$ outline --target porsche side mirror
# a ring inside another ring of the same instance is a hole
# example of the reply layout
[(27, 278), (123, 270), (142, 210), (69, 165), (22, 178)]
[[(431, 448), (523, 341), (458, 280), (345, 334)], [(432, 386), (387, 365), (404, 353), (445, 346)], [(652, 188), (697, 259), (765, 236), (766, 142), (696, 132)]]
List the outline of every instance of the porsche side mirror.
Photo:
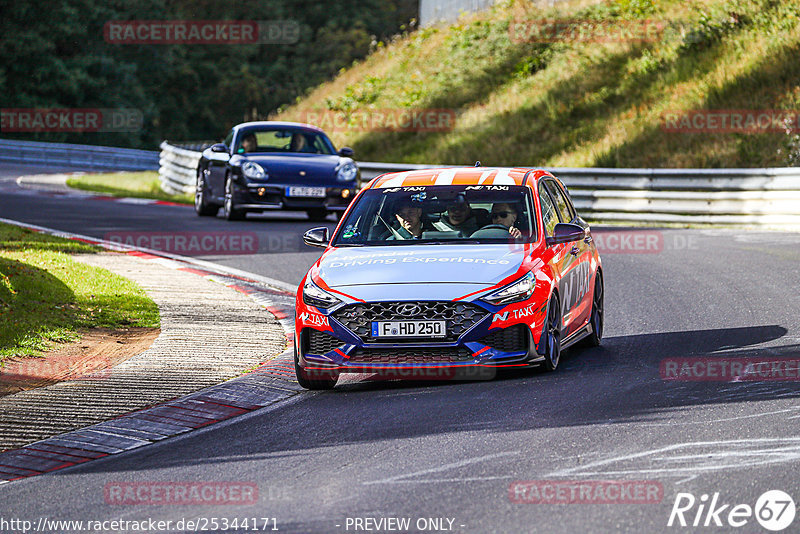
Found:
[(546, 238), (546, 242), (548, 246), (556, 244), (578, 241), (584, 238), (585, 234), (585, 229), (579, 225), (571, 223), (557, 223), (554, 229), (554, 235)]
[(214, 144), (210, 147), (212, 152), (219, 153), (227, 153), (228, 151), (228, 147), (223, 143), (216, 143), (218, 144)]
[(344, 147), (339, 150), (339, 155), (343, 157), (353, 157), (354, 153), (353, 149), (349, 147)]
[(328, 227), (318, 227), (306, 231), (303, 236), (303, 240), (305, 244), (314, 247), (326, 247), (329, 242)]

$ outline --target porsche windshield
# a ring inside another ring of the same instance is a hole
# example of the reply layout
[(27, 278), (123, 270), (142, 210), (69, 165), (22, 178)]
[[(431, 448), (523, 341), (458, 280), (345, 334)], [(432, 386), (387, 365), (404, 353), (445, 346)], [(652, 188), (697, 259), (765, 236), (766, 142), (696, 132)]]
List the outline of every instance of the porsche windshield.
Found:
[(359, 198), (334, 238), (333, 246), (394, 245), (447, 242), (460, 243), (506, 243), (510, 241), (525, 242), (536, 238), (535, 218), (531, 217), (531, 201), (528, 187), (505, 185), (461, 185), (457, 186), (418, 186), (367, 190)]
[(332, 155), (336, 153), (331, 143), (325, 135), (310, 130), (295, 128), (269, 128), (257, 130), (248, 130), (240, 135), (237, 144), (236, 153), (277, 152), (288, 153), (302, 153)]

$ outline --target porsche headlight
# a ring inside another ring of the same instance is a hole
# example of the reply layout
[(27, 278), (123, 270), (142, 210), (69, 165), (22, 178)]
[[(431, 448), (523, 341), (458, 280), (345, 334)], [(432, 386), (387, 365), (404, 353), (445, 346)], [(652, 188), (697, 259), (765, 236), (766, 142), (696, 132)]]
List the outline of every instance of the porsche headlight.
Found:
[(262, 180), (268, 178), (267, 174), (265, 170), (262, 166), (257, 163), (251, 161), (247, 161), (242, 166), (242, 171), (245, 177), (253, 179), (260, 179)]
[(330, 308), (341, 302), (341, 300), (327, 292), (321, 289), (308, 278), (303, 288), (303, 301), (305, 304), (323, 308)]
[(500, 305), (524, 300), (530, 297), (534, 292), (536, 285), (535, 277), (532, 272), (528, 272), (521, 278), (486, 296), (482, 297), (482, 299), (494, 305)]
[(355, 179), (358, 171), (357, 166), (352, 162), (350, 161), (345, 163), (341, 166), (337, 172), (337, 180), (342, 181), (351, 181)]

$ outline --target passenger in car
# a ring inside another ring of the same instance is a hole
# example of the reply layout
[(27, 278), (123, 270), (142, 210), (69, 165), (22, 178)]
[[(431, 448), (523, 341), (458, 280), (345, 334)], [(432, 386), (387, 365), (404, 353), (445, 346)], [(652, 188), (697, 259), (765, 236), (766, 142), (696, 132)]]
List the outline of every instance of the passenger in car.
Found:
[(512, 204), (505, 203), (497, 203), (492, 206), (491, 215), (491, 223), (501, 225), (506, 227), (513, 238), (520, 238), (522, 234), (521, 230), (515, 226), (518, 218), (518, 213)]
[(436, 230), (443, 231), (459, 231), (463, 237), (471, 236), (478, 228), (489, 222), (480, 220), (486, 218), (486, 214), (485, 210), (481, 210), (483, 214), (473, 210), (469, 204), (463, 196), (460, 196), (446, 206), (447, 212), (440, 220), (433, 223)]

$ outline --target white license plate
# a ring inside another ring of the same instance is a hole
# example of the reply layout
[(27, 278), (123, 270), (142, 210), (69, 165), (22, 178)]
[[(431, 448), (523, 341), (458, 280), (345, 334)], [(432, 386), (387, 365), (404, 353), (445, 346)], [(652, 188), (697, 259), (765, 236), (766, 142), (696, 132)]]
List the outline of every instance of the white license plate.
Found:
[(326, 187), (291, 186), (286, 188), (286, 195), (292, 197), (326, 197)]
[(432, 337), (446, 337), (446, 321), (440, 320), (435, 321), (372, 321), (372, 336), (378, 338)]

